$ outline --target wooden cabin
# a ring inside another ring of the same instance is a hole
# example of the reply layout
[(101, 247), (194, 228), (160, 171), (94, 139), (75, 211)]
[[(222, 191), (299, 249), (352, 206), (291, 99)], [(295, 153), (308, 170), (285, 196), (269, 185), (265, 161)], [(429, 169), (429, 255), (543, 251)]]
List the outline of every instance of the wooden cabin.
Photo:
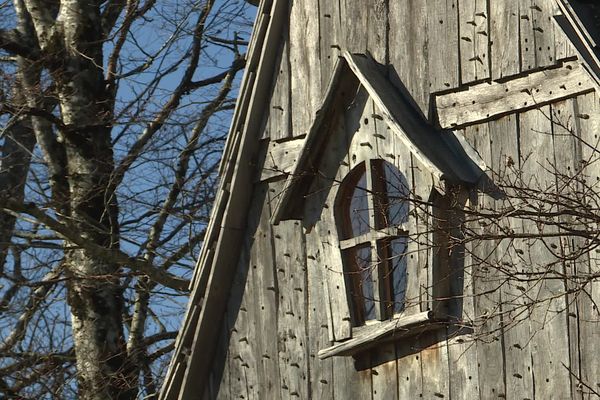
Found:
[(247, 66), (221, 168), (221, 184), (195, 276), (189, 305), (161, 395), (161, 399), (520, 399), (590, 399), (600, 397), (600, 273), (597, 236), (600, 204), (599, 103), (600, 64), (598, 54), (600, 6), (584, 0), (261, 0), (247, 59)]

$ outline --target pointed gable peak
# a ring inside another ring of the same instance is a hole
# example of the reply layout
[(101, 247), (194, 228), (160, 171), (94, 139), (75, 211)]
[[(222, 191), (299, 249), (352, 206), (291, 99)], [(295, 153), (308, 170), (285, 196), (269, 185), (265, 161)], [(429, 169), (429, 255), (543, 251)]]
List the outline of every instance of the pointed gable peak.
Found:
[(460, 136), (453, 131), (437, 129), (427, 121), (405, 90), (395, 88), (386, 75), (383, 66), (379, 64), (368, 55), (344, 52), (339, 59), (320, 108), (317, 112), (295, 165), (287, 179), (284, 189), (273, 215), (273, 222), (277, 223), (283, 219), (300, 219), (305, 198), (322, 158), (327, 156), (326, 150), (332, 135), (328, 134), (336, 116), (344, 107), (349, 94), (353, 94), (361, 87), (365, 90), (382, 114), (383, 119), (393, 133), (432, 174), (436, 180), (475, 185), (479, 182), (485, 167), (478, 156)]

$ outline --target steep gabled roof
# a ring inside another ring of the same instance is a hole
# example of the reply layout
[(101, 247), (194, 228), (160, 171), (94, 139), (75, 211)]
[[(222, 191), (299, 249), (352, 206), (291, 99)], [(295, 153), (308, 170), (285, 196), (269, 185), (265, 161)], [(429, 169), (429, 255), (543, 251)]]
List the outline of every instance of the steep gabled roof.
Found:
[(364, 87), (381, 112), (384, 119), (391, 130), (411, 152), (433, 175), (437, 180), (474, 185), (478, 183), (485, 167), (476, 153), (460, 136), (449, 130), (444, 131), (437, 129), (426, 120), (406, 92), (397, 90), (385, 76), (380, 67), (370, 56), (345, 52), (338, 62), (320, 108), (311, 127), (296, 163), (287, 179), (284, 189), (273, 216), (273, 223), (284, 219), (299, 218), (303, 202), (327, 145), (330, 136), (323, 127), (333, 114), (332, 109), (336, 105), (339, 94), (347, 85), (347, 81), (354, 81)]
[(600, 54), (598, 45), (600, 42), (600, 3), (596, 0), (556, 0), (563, 15), (556, 15), (555, 20), (570, 40), (578, 53), (580, 60), (588, 71), (591, 77), (596, 83), (597, 87), (600, 87)]
[(256, 19), (247, 57), (246, 68), (221, 164), (219, 172), (221, 179), (202, 249), (191, 284), (191, 292), (187, 310), (176, 342), (173, 356), (159, 398), (163, 400), (185, 399), (201, 397), (212, 361), (221, 326), (219, 322), (224, 313), (246, 224), (249, 205), (251, 201), (255, 158), (258, 152), (260, 130), (273, 77), (279, 42), (288, 11), (288, 0), (261, 0)]
[[(181, 399), (201, 396), (213, 357), (212, 353), (221, 327), (216, 321), (222, 317), (242, 241), (252, 190), (253, 165), (258, 151), (258, 136), (272, 77), (282, 26), (287, 22), (288, 0), (261, 0), (248, 53), (247, 64), (220, 170), (221, 181), (202, 250), (191, 285), (192, 291), (186, 313), (175, 346), (174, 354), (159, 399)], [(595, 0), (556, 0), (564, 14), (555, 18), (578, 51), (581, 59), (590, 75), (600, 87), (600, 60), (597, 43), (600, 43), (600, 7)], [(471, 182), (477, 177), (477, 168), (470, 164), (462, 166), (458, 169), (448, 169), (442, 160), (438, 160), (435, 154), (424, 156), (430, 163), (430, 169), (439, 171), (440, 177)], [(408, 97), (395, 93), (395, 100), (382, 100), (390, 109), (388, 118), (396, 120), (402, 131), (401, 116), (396, 114), (411, 103)], [(368, 64), (351, 70), (354, 76), (364, 75), (363, 80), (374, 88), (379, 84), (377, 74), (360, 72), (373, 69)], [(345, 56), (338, 72), (338, 79), (348, 72), (348, 59), (354, 59), (354, 65), (371, 63), (357, 56)], [(458, 150), (455, 140), (461, 141), (460, 136), (450, 137), (451, 131), (443, 134), (448, 143), (443, 145)], [(426, 148), (427, 143), (419, 142), (418, 138), (408, 138), (410, 143), (417, 143), (417, 149)], [(410, 122), (423, 129), (424, 120)], [(304, 161), (298, 164), (298, 171), (309, 164)], [(307, 142), (304, 154), (309, 154), (311, 148)], [(314, 125), (318, 125), (317, 119), (324, 118), (323, 114), (316, 117)], [(469, 154), (471, 161), (478, 158), (473, 154)], [(402, 104), (399, 109), (389, 104)], [(460, 151), (454, 156), (464, 157)], [(248, 0), (252, 5), (259, 0)]]

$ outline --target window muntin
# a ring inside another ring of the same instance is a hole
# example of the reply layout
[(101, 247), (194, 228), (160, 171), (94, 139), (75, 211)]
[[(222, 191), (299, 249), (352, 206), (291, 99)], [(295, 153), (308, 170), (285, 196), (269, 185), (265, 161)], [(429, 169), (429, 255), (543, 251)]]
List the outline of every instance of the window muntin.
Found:
[(405, 225), (408, 220), (409, 210), (408, 200), (409, 190), (407, 180), (397, 168), (383, 160), (376, 159), (366, 161), (356, 166), (344, 180), (339, 193), (336, 210), (342, 240), (340, 244), (343, 254), (353, 324), (357, 326), (373, 321), (388, 319), (404, 310), (407, 281), (407, 256), (408, 232)]

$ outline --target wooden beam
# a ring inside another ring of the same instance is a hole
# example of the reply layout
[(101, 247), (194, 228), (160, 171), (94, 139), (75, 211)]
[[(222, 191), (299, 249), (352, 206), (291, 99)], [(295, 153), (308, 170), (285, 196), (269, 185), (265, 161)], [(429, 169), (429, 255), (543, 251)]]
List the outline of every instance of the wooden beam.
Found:
[(406, 316), (358, 328), (353, 328), (353, 338), (330, 347), (319, 351), (318, 356), (321, 360), (334, 356), (345, 356), (352, 355), (365, 350), (382, 342), (409, 336), (416, 333), (421, 333), (428, 330), (438, 328), (443, 321), (436, 320), (433, 311), (428, 311)]
[(300, 154), (301, 149), (303, 148), (305, 135), (289, 140), (280, 142), (278, 141), (270, 141), (262, 170), (260, 174), (260, 181), (263, 181), (287, 175), (291, 172), (297, 158)]
[(445, 129), (466, 126), (497, 118), (511, 113), (524, 111), (567, 98), (574, 97), (594, 90), (594, 83), (581, 65), (576, 61), (570, 61), (557, 68), (532, 73), (502, 82), (485, 83), (472, 86), (466, 90), (441, 95), (436, 97), (436, 104), (440, 127)]

